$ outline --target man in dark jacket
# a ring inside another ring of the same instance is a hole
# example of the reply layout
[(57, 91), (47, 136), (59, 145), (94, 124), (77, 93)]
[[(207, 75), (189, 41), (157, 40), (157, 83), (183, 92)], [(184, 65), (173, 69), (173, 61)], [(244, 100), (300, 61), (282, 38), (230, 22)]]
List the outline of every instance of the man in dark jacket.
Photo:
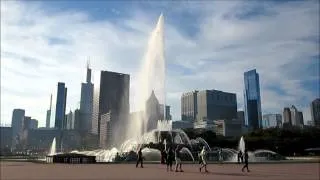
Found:
[(143, 159), (142, 152), (142, 148), (140, 148), (138, 152), (137, 163), (136, 164), (136, 168), (137, 168), (139, 163), (141, 163), (141, 166), (139, 167), (143, 168)]
[(251, 172), (250, 171), (248, 168), (248, 160), (249, 158), (247, 149), (246, 148), (244, 155), (245, 164), (242, 169), (242, 172), (244, 172), (244, 168), (248, 169), (247, 170), (247, 172)]

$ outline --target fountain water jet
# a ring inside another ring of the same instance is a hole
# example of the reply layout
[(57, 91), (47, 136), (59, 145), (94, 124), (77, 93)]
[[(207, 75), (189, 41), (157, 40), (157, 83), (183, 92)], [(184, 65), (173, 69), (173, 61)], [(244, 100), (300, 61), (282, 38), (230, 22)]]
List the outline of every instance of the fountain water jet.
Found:
[(238, 150), (242, 152), (243, 154), (245, 150), (245, 142), (243, 136), (242, 136), (239, 141)]
[(49, 154), (50, 155), (55, 155), (56, 153), (56, 139), (54, 136), (54, 139), (53, 139)]

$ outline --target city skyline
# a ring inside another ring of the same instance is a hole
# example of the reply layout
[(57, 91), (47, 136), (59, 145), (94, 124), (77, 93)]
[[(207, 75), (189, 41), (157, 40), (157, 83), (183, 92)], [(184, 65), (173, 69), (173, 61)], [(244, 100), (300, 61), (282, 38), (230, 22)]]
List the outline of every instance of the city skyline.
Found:
[[(241, 2), (186, 3), (179, 8), (168, 8), (171, 3), (142, 3), (148, 10), (139, 9), (135, 3), (95, 3), (84, 9), (89, 4), (81, 2), (76, 5), (69, 2), (30, 3), (14, 1), (10, 2), (1, 2), (1, 46), (1, 68), (2, 72), (1, 81), (1, 123), (10, 124), (13, 109), (18, 108), (25, 109), (27, 114), (39, 120), (39, 126), (44, 126), (48, 101), (49, 94), (55, 94), (56, 82), (65, 82), (68, 89), (67, 105), (66, 110), (79, 108), (81, 82), (84, 80), (84, 65), (86, 56), (92, 57), (93, 72), (103, 70), (128, 73), (133, 78), (130, 87), (130, 111), (135, 111), (134, 105), (135, 99), (136, 77), (145, 47), (147, 38), (157, 16), (163, 11), (166, 22), (165, 42), (167, 67), (167, 104), (171, 106), (172, 115), (174, 120), (180, 120), (180, 98), (183, 92), (188, 92), (193, 90), (216, 89), (237, 94), (238, 109), (243, 110), (243, 72), (256, 68), (260, 75), (262, 114), (269, 113), (281, 113), (284, 107), (294, 105), (303, 112), (305, 122), (311, 120), (310, 113), (310, 102), (318, 97), (319, 81), (319, 61), (318, 41), (319, 37), (319, 6), (315, 5), (316, 1), (281, 3), (271, 2), (260, 5), (253, 3), (246, 5)], [(130, 12), (125, 12), (130, 5), (134, 5)], [(51, 128), (55, 117), (54, 112), (51, 119)], [(66, 33), (60, 33), (62, 26)], [(173, 25), (180, 21), (182, 25)], [(257, 8), (261, 8), (261, 12), (257, 12)], [(193, 27), (189, 22), (195, 22)], [(21, 82), (25, 83), (21, 89)], [(289, 29), (295, 29), (294, 33)], [(185, 18), (184, 12), (188, 14)]]

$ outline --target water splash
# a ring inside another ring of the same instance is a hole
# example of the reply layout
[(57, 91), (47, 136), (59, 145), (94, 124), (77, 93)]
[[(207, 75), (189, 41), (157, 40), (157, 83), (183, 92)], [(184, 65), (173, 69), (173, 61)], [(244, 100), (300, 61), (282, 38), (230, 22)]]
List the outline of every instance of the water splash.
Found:
[(49, 154), (50, 156), (51, 154), (51, 156), (56, 154), (56, 139), (54, 136), (54, 139), (53, 139)]
[(242, 136), (239, 141), (238, 150), (242, 152), (243, 154), (245, 150), (245, 142), (243, 136)]
[(137, 93), (134, 99), (136, 109), (134, 110), (142, 112), (136, 115), (130, 122), (127, 133), (127, 137), (136, 137), (140, 136), (145, 133), (146, 133), (147, 129), (146, 127), (148, 123), (149, 119), (147, 118), (145, 104), (152, 91), (154, 92), (160, 104), (164, 104), (163, 109), (160, 110), (160, 114), (165, 115), (165, 69), (164, 46), (164, 18), (162, 13), (159, 17), (158, 21), (149, 38), (147, 47), (143, 58), (143, 62), (138, 75), (138, 85), (135, 90)]

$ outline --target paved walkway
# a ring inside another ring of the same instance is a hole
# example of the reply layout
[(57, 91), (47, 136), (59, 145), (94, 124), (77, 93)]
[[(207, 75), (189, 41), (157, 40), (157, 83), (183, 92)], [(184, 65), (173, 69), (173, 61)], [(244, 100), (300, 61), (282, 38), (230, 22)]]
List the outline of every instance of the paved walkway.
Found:
[(319, 180), (319, 171), (320, 167), (319, 163), (286, 164), (252, 164), (250, 167), (251, 172), (241, 172), (241, 165), (233, 164), (222, 164), (224, 165), (210, 164), (208, 167), (209, 173), (200, 173), (197, 164), (190, 164), (183, 166), (184, 172), (180, 173), (174, 172), (167, 172), (165, 166), (158, 164), (146, 164), (144, 168), (135, 168), (135, 165), (131, 164), (79, 164), (75, 165), (69, 164), (45, 164), (26, 162), (0, 162), (1, 168), (0, 179), (3, 180), (17, 179), (26, 180), (37, 179), (41, 180), (48, 179), (75, 179), (80, 180), (84, 179), (88, 180), (117, 179), (129, 180), (130, 179), (144, 180), (161, 179), (179, 179), (202, 180), (206, 179), (229, 180), (306, 180)]

